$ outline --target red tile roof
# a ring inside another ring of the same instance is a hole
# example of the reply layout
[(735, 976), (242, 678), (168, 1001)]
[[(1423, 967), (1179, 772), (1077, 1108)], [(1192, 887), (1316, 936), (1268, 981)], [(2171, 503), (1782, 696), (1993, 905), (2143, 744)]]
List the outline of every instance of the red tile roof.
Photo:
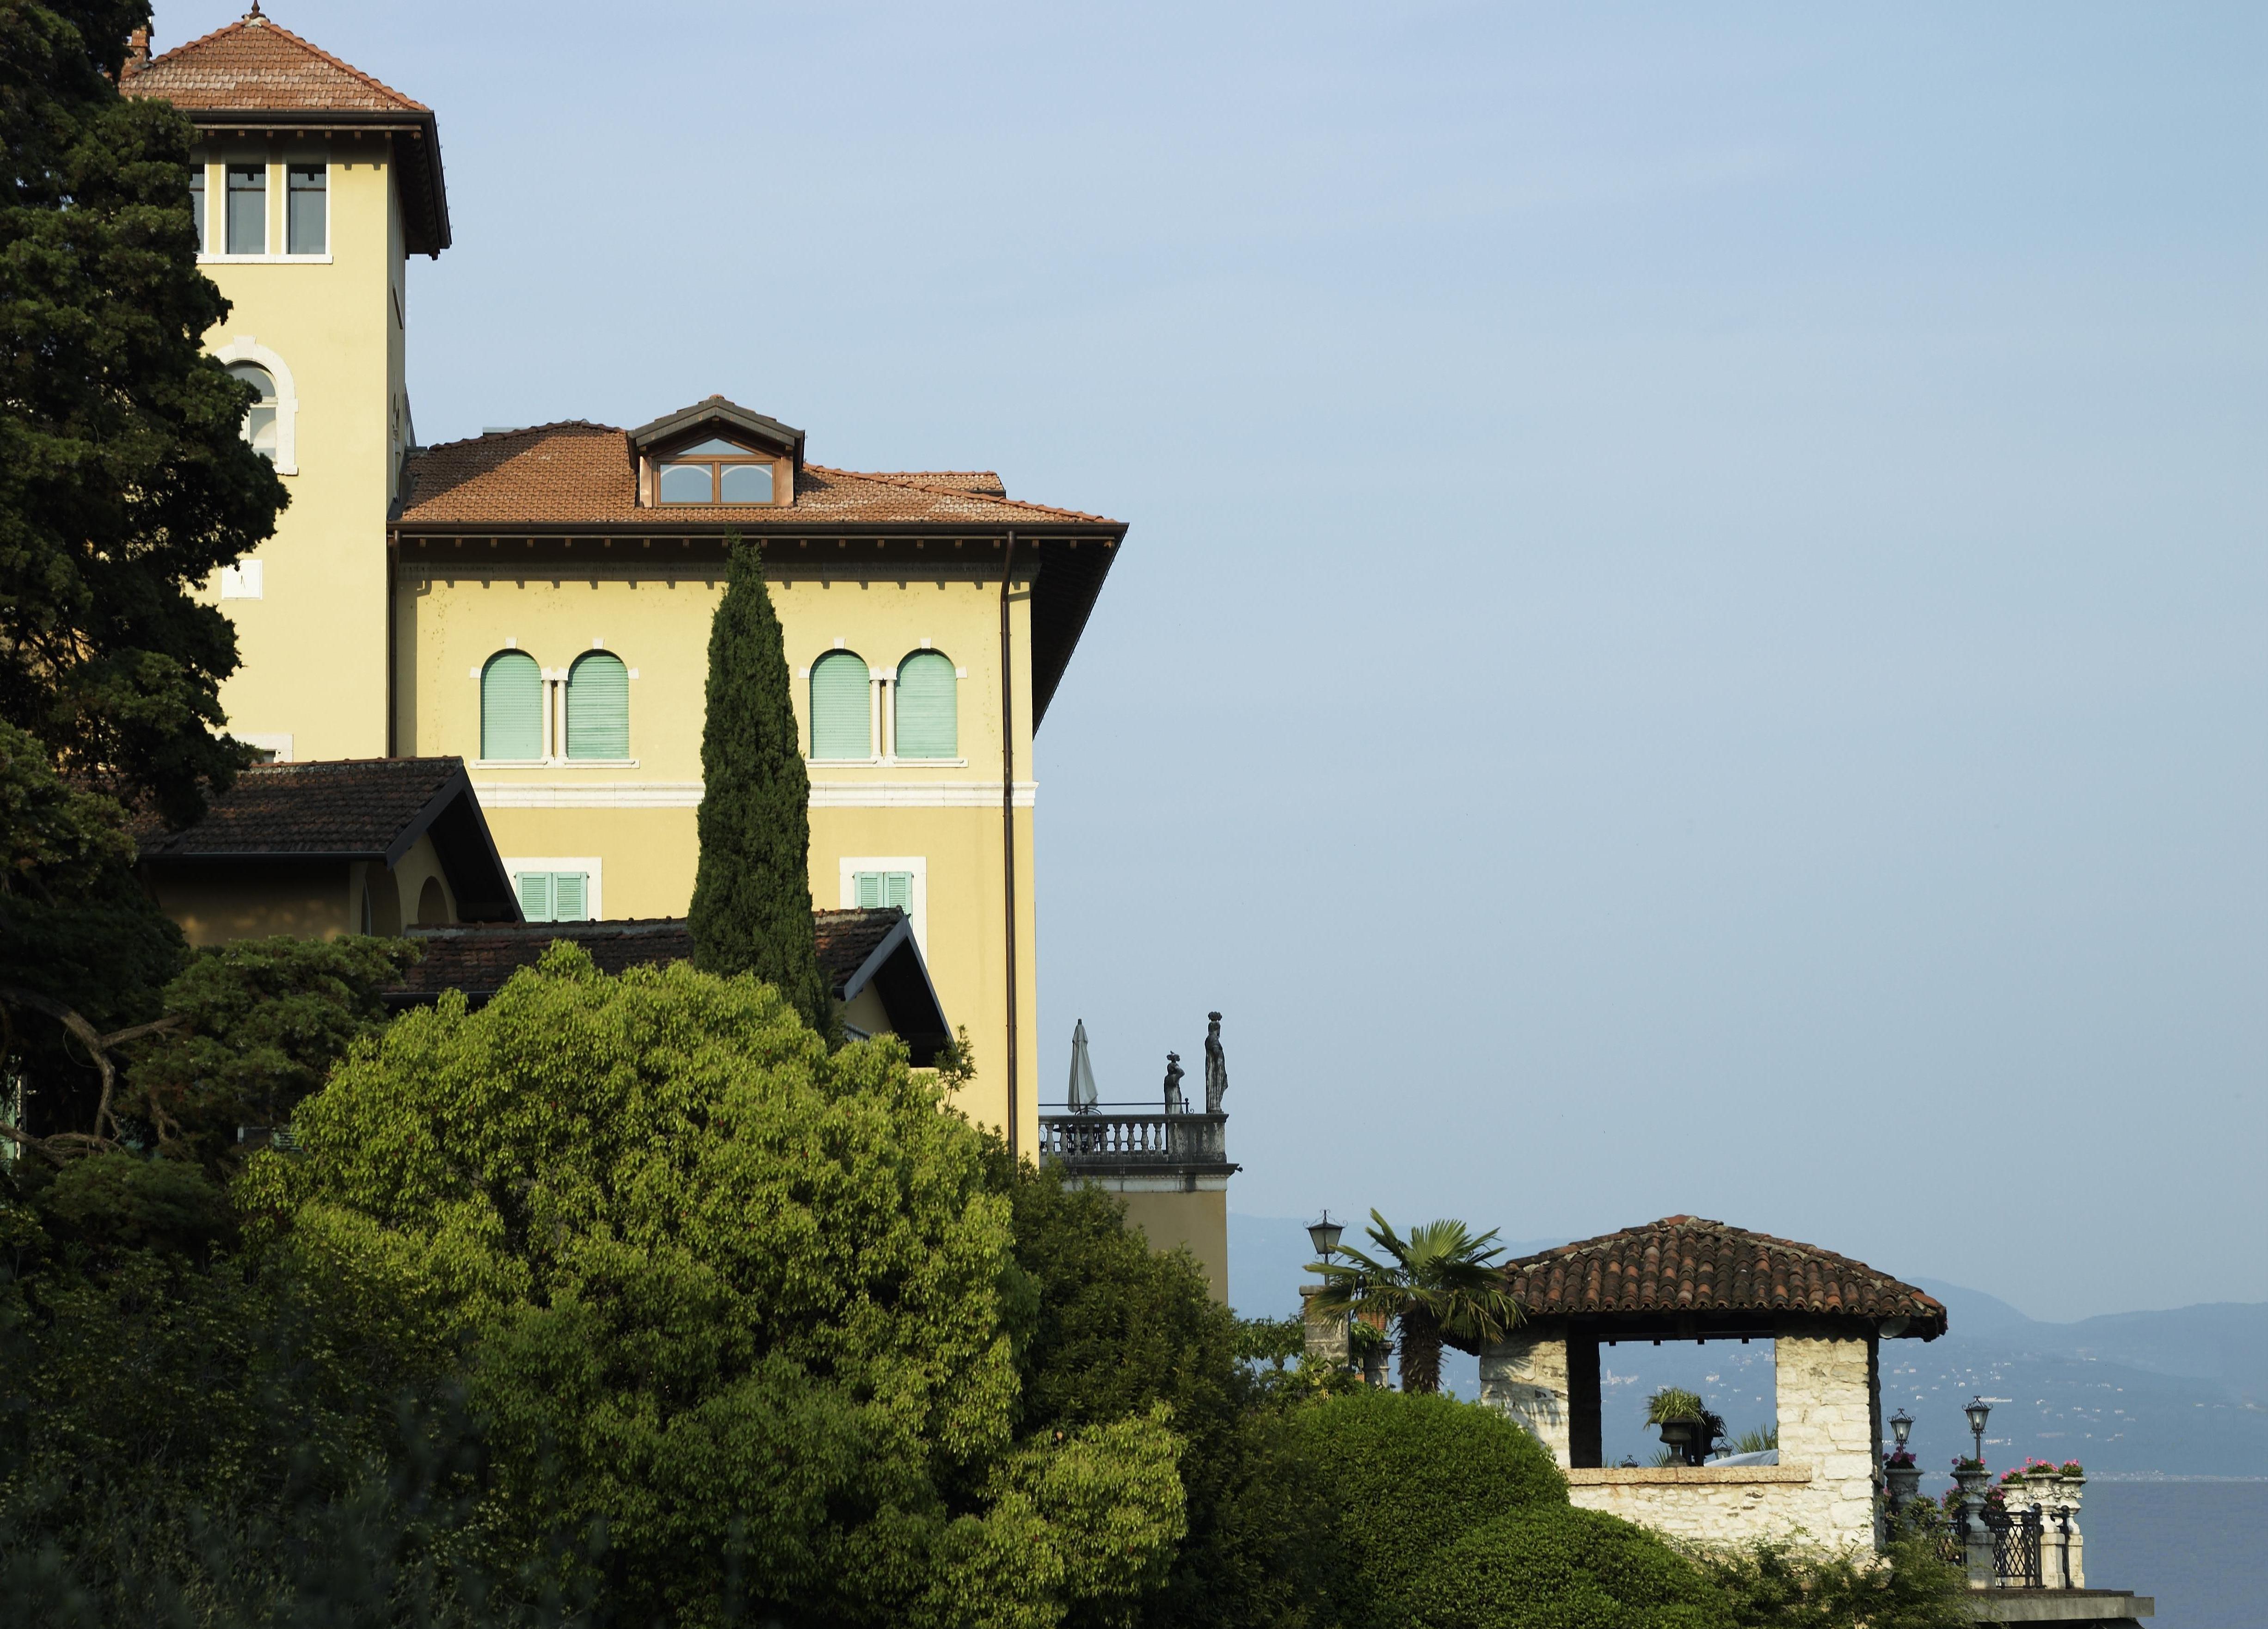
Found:
[(242, 770), (228, 792), (214, 796), (202, 821), (171, 834), (152, 827), (140, 834), (143, 859), (311, 856), (382, 859), (445, 792), (466, 785), (463, 761), (455, 756), (413, 758), (326, 761), (254, 766)]
[(998, 475), (984, 471), (855, 473), (806, 464), (797, 479), (793, 504), (778, 506), (724, 505), (661, 510), (637, 505), (635, 464), (626, 431), (573, 419), (424, 448), (409, 465), (409, 487), (398, 523), (406, 529), (578, 526), (666, 527), (726, 524), (752, 532), (883, 526), (987, 528), (1064, 521), (1115, 527), (1120, 524), (1092, 513), (1008, 499)]
[(161, 98), (185, 111), (429, 113), (430, 109), (261, 16), (255, 6), (244, 18), (158, 56), (137, 69), (129, 64), (120, 86), (125, 96)]
[(1901, 1333), (1932, 1339), (1946, 1329), (1946, 1309), (1933, 1296), (1861, 1264), (1807, 1244), (1746, 1231), (1720, 1222), (1680, 1215), (1521, 1258), (1504, 1266), (1508, 1286), (1529, 1316), (1587, 1316), (1610, 1324), (1618, 1319), (1657, 1319), (1664, 1314), (1751, 1313), (1909, 1320)]

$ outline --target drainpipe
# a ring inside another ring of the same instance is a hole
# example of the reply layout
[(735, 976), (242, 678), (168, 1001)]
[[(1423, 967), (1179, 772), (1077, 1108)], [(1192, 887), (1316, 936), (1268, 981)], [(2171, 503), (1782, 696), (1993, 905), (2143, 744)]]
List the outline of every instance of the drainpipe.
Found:
[(1003, 829), (1006, 950), (1006, 1139), (1012, 1162), (1018, 1154), (1018, 978), (1016, 881), (1013, 821), (1013, 784), (1012, 689), (1010, 588), (1016, 542), (1012, 530), (1008, 533), (999, 603), (1003, 734)]

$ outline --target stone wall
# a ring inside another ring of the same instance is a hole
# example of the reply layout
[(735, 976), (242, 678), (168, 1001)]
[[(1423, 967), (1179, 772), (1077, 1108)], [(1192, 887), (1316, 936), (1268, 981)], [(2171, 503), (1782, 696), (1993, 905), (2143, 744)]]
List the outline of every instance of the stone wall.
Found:
[(1798, 1528), (1808, 1529), (1815, 1511), (1810, 1468), (1798, 1464), (1776, 1465), (1578, 1469), (1568, 1471), (1571, 1501), (1580, 1507), (1605, 1512), (1677, 1538), (1710, 1544), (1736, 1544), (1764, 1537), (1785, 1537)]
[(1481, 1402), (1502, 1410), (1535, 1435), (1564, 1470), (1571, 1464), (1568, 1353), (1565, 1332), (1546, 1323), (1519, 1327), (1506, 1339), (1485, 1347), (1480, 1359)]
[(1879, 1546), (1876, 1516), (1876, 1433), (1873, 1339), (1824, 1321), (1802, 1321), (1782, 1325), (1776, 1337), (1778, 1443), (1782, 1463), (1808, 1466), (1811, 1474), (1805, 1503), (1809, 1512), (1802, 1523), (1811, 1536), (1834, 1548)]

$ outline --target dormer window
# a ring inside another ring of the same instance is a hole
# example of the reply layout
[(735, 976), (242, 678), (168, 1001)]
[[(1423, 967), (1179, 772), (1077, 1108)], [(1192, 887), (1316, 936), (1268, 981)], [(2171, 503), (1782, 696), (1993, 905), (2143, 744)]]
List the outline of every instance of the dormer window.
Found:
[(664, 505), (770, 505), (775, 501), (775, 458), (715, 437), (657, 457), (659, 503)]

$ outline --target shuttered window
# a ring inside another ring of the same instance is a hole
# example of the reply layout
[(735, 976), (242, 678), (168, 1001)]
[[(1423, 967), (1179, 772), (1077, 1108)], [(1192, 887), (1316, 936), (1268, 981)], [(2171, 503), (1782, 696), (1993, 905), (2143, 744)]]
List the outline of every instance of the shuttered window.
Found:
[(858, 907), (863, 909), (895, 908), (910, 911), (913, 873), (909, 872), (862, 872), (854, 873), (855, 895)]
[(811, 670), (812, 757), (820, 760), (864, 760), (873, 757), (869, 696), (869, 670), (862, 660), (853, 653), (837, 651), (822, 657)]
[(900, 665), (895, 711), (895, 756), (901, 758), (951, 760), (958, 757), (956, 679), (954, 665), (946, 656), (930, 650), (909, 657)]
[(538, 663), (525, 652), (504, 651), (491, 658), (482, 673), (481, 757), (489, 761), (534, 760), (541, 758), (543, 685)]
[(567, 689), (567, 756), (571, 759), (621, 760), (629, 758), (628, 673), (623, 662), (610, 653), (600, 652), (584, 656), (576, 662), (570, 674)]
[(530, 922), (578, 921), (588, 919), (588, 873), (525, 872), (516, 873), (513, 880), (524, 918)]

